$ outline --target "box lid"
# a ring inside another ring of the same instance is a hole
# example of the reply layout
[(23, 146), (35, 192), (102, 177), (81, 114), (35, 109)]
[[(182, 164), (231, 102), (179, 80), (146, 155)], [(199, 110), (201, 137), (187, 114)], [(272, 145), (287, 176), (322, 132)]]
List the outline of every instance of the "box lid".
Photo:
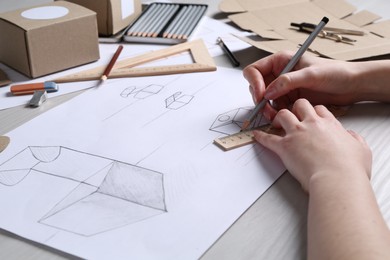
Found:
[(30, 30), (47, 26), (52, 25), (54, 20), (59, 23), (70, 21), (75, 19), (88, 16), (95, 15), (95, 12), (81, 6), (71, 3), (64, 1), (59, 1), (51, 3), (37, 6), (4, 13), (0, 14), (0, 18), (9, 22), (27, 31)]

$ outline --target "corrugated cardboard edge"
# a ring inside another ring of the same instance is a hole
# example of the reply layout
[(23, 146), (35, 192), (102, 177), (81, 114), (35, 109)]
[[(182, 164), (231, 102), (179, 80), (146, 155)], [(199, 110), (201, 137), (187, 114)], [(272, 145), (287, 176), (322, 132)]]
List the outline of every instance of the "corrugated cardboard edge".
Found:
[(390, 20), (385, 20), (387, 21), (383, 21), (368, 25), (363, 27), (364, 29), (368, 30), (373, 33), (381, 37), (390, 38), (390, 29), (389, 31), (390, 25)]
[(239, 2), (235, 0), (223, 0), (225, 1), (221, 1), (219, 5), (219, 9), (223, 12), (228, 13), (243, 12), (248, 11), (242, 6), (241, 6)]
[(362, 10), (345, 18), (344, 20), (350, 22), (350, 23), (360, 27), (370, 24), (380, 19), (381, 17), (378, 15), (373, 13), (366, 10)]
[[(341, 24), (347, 27), (354, 27), (367, 32), (364, 41), (368, 46), (364, 46), (361, 42), (354, 44), (358, 47), (352, 49), (331, 41), (318, 44), (322, 39), (317, 39), (311, 47), (314, 53), (320, 56), (336, 59), (347, 60), (358, 60), (370, 58), (378, 58), (390, 53), (390, 31), (384, 28), (388, 28), (389, 24), (381, 23), (372, 23), (380, 18), (378, 15), (365, 11), (354, 13), (357, 8), (343, 0), (319, 0), (311, 1), (299, 1), (300, 4), (313, 4), (318, 8), (324, 10), (324, 14), (332, 16), (331, 20), (343, 22)], [(259, 15), (262, 12), (273, 9), (266, 5), (260, 6), (267, 0), (259, 0), (244, 11), (240, 13), (227, 16), (242, 29), (254, 32), (263, 38), (273, 39), (270, 41), (254, 41), (250, 39), (244, 41), (258, 48), (271, 53), (287, 49), (296, 49), (296, 44), (300, 44), (296, 41), (295, 37), (290, 34), (285, 35), (285, 32), (266, 24)], [(225, 0), (220, 3), (224, 10), (235, 11), (240, 11), (233, 8), (238, 6), (242, 7), (247, 6), (250, 0), (240, 0), (238, 5), (238, 0)], [(366, 42), (371, 39), (371, 43)], [(370, 34), (371, 31), (374, 35)], [(379, 36), (383, 38), (375, 37)]]
[(341, 19), (353, 13), (357, 10), (353, 5), (343, 0), (315, 0), (310, 3), (312, 3), (317, 6), (328, 12), (338, 18)]
[(285, 38), (273, 30), (272, 26), (268, 25), (261, 20), (258, 19), (256, 15), (255, 15), (251, 12), (245, 12), (247, 13), (242, 13), (231, 15), (228, 16), (229, 19), (238, 25), (243, 29), (245, 30), (254, 32), (261, 36), (261, 37), (269, 39), (283, 39)]
[(272, 8), (285, 5), (299, 3), (309, 2), (311, 0), (255, 0), (257, 1), (249, 0), (224, 0), (219, 3), (219, 8), (222, 12), (229, 13), (234, 13), (250, 11), (256, 10), (260, 10), (266, 8)]

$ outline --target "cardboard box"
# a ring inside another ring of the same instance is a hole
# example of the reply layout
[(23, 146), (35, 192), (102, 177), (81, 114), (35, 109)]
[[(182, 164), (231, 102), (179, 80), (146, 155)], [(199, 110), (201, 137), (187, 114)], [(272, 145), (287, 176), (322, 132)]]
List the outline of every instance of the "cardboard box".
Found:
[(99, 34), (103, 36), (110, 36), (120, 31), (125, 28), (137, 18), (140, 14), (142, 10), (142, 5), (141, 0), (66, 0), (75, 3), (90, 9), (97, 13), (98, 27)]
[(357, 12), (355, 7), (344, 0), (259, 0), (255, 1), (251, 0), (223, 0), (220, 4), (221, 11), (228, 13), (235, 13), (228, 16), (232, 21), (243, 29), (256, 33), (259, 37), (255, 40), (248, 37), (240, 37), (245, 41), (260, 49), (273, 53), (283, 50), (297, 50), (299, 44), (301, 44), (307, 39), (308, 35), (292, 28), (289, 23), (299, 23), (306, 22), (316, 24), (325, 16), (329, 18), (329, 22), (326, 26), (355, 30), (364, 31), (366, 35), (362, 36), (344, 35), (357, 41), (352, 44), (347, 44), (318, 37), (311, 45), (310, 48), (317, 55), (340, 60), (360, 60), (384, 57), (390, 53), (390, 34), (385, 32), (388, 31), (388, 21), (375, 23), (380, 17), (377, 15), (365, 10)]
[(0, 14), (0, 61), (26, 75), (34, 78), (49, 74), (94, 61), (99, 60), (99, 52), (98, 37), (96, 21), (96, 14), (90, 10), (74, 4), (66, 2), (54, 2), (54, 3), (42, 5), (26, 9), (22, 9)]

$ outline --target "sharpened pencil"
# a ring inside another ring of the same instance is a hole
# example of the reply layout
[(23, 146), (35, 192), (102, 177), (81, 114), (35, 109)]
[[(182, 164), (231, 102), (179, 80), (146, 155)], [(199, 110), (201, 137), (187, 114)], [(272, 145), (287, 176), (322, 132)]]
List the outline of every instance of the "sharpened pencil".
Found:
[(127, 35), (131, 36), (136, 35), (142, 26), (144, 26), (145, 22), (146, 21), (150, 18), (149, 17), (153, 11), (153, 10), (157, 8), (157, 5), (151, 5), (143, 15), (136, 21), (134, 25), (131, 26), (127, 33)]
[(195, 7), (196, 6), (189, 6), (185, 13), (184, 13), (182, 21), (180, 22), (178, 27), (172, 33), (172, 34), (171, 38), (176, 39), (178, 38), (180, 32), (181, 32), (185, 25), (188, 18), (192, 12)]
[(156, 8), (155, 8), (146, 14), (148, 14), (148, 19), (146, 19), (144, 23), (141, 26), (138, 31), (139, 32), (134, 33), (133, 36), (142, 36), (142, 35), (147, 29), (153, 21), (155, 16), (156, 15), (157, 15), (159, 11), (162, 7), (162, 5), (160, 4), (156, 4)]
[(166, 31), (164, 32), (163, 37), (170, 38), (172, 37), (174, 31), (176, 31), (178, 27), (179, 27), (181, 22), (185, 19), (185, 15), (188, 8), (189, 7), (185, 6), (181, 8), (178, 15), (175, 18)]
[(156, 29), (159, 25), (169, 13), (173, 6), (169, 5), (163, 5), (163, 8), (161, 9), (159, 15), (158, 13), (150, 27), (142, 36), (146, 37), (150, 37), (156, 30)]
[[(290, 72), (297, 63), (307, 49), (328, 22), (330, 20), (326, 17), (323, 17), (323, 18), (313, 31), (291, 59), (284, 69), (282, 71), (279, 76), (286, 73)], [(241, 132), (242, 131), (248, 128), (252, 123), (261, 109), (264, 108), (268, 101), (268, 100), (264, 98), (263, 100), (256, 105), (254, 109), (251, 113), (248, 120), (245, 120), (241, 128)]]
[(173, 16), (177, 11), (179, 9), (179, 5), (174, 5), (174, 6), (164, 18), (160, 23), (156, 29), (155, 27), (155, 30), (152, 35), (152, 37), (157, 37), (160, 33), (161, 31), (167, 23)]
[(184, 32), (181, 38), (183, 39), (187, 39), (198, 23), (199, 21), (202, 17), (206, 9), (206, 7), (205, 6), (201, 6), (199, 10), (195, 15), (195, 16), (192, 21)]
[(103, 81), (107, 80), (108, 76), (116, 62), (123, 48), (123, 45), (119, 45), (116, 51), (106, 68), (102, 76), (101, 75), (101, 80)]
[(192, 10), (189, 13), (186, 20), (183, 23), (180, 29), (177, 33), (177, 38), (180, 39), (182, 39), (181, 38), (189, 25), (191, 24), (197, 12), (198, 6), (194, 6)]

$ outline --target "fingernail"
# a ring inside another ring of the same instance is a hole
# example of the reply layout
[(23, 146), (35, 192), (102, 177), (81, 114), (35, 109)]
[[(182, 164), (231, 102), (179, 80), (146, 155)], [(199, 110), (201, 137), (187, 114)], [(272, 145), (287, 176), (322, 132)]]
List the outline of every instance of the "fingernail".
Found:
[(275, 80), (270, 87), (266, 89), (266, 91), (265, 95), (264, 95), (266, 99), (271, 100), (275, 98), (277, 94), (278, 90), (283, 88), (283, 83), (279, 80)]
[(265, 93), (264, 97), (269, 100), (273, 99), (273, 95), (274, 96), (276, 92), (275, 88), (269, 88), (271, 89), (267, 89)]

